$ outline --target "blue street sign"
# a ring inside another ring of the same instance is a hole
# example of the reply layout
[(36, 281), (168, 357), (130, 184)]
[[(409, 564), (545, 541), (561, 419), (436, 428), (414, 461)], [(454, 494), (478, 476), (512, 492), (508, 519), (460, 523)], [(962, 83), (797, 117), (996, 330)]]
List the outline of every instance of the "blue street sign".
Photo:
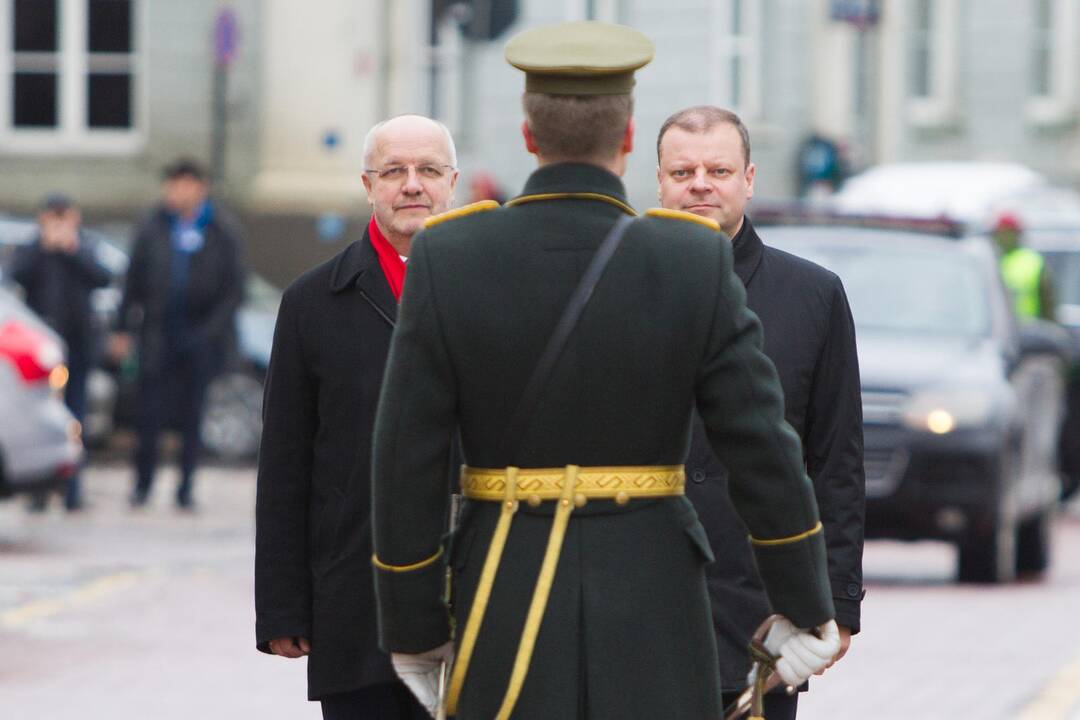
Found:
[(876, 24), (880, 15), (879, 0), (830, 0), (830, 17), (834, 20), (852, 23), (861, 28), (865, 28)]
[(233, 10), (228, 7), (220, 9), (215, 19), (214, 31), (215, 57), (216, 63), (222, 66), (229, 65), (236, 58), (239, 42), (239, 34), (237, 18)]

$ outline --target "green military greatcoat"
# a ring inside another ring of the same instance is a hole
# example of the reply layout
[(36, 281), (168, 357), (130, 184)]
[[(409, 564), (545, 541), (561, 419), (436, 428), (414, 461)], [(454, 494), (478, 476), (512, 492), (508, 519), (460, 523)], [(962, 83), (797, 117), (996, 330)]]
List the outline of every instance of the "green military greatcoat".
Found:
[[(731, 470), (732, 497), (755, 540), (756, 558), (773, 607), (804, 628), (825, 622), (834, 615), (818, 513), (796, 435), (783, 420), (781, 392), (773, 366), (761, 352), (761, 329), (732, 270), (732, 249), (710, 227), (683, 219), (648, 217), (635, 220), (604, 274), (552, 374), (516, 456), (500, 456), (498, 443), (551, 332), (595, 250), (621, 214), (631, 213), (619, 178), (594, 165), (561, 164), (542, 167), (531, 176), (522, 195), (503, 207), (437, 223), (414, 238), (406, 285), (376, 421), (373, 476), (376, 579), (382, 645), (388, 651), (418, 654), (450, 638), (450, 617), (442, 601), (446, 558), (456, 575), (454, 610), (459, 630), (465, 622), (501, 503), (467, 501), (448, 552), (441, 552), (447, 512), (444, 475), (448, 454), (447, 429), (459, 425), (466, 462), (474, 468), (673, 465), (686, 457), (692, 407), (697, 407), (718, 455)], [(573, 513), (515, 718), (653, 718), (701, 720), (720, 716), (718, 669), (703, 568), (712, 555), (693, 508), (683, 496), (626, 503), (595, 499)], [(551, 502), (533, 508), (523, 501), (514, 519), (461, 696), (458, 718), (491, 720), (502, 701), (552, 521)]]

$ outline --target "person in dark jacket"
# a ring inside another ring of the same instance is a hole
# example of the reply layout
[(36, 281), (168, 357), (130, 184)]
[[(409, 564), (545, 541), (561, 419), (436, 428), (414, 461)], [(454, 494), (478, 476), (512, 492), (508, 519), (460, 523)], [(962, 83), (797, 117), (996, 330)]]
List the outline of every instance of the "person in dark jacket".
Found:
[[(735, 114), (711, 106), (687, 108), (671, 116), (661, 128), (657, 142), (659, 197), (664, 207), (687, 211), (716, 220), (732, 239), (735, 272), (747, 290), (747, 306), (759, 316), (764, 330), (764, 351), (776, 366), (784, 393), (785, 417), (803, 441), (803, 460), (814, 486), (827, 543), (829, 576), (842, 642), (841, 657), (860, 626), (864, 502), (861, 391), (853, 321), (840, 278), (820, 266), (763, 244), (744, 211), (753, 194), (755, 167), (750, 161), (750, 143), (746, 128)], [(752, 556), (746, 527), (736, 514), (729, 495), (729, 474), (708, 445), (703, 422), (697, 417), (687, 467), (687, 494), (697, 508), (717, 560), (707, 570), (726, 703), (734, 700), (749, 670), (748, 642), (755, 628), (772, 612)], [(767, 696), (765, 710), (770, 720), (796, 717), (797, 696), (778, 692)]]
[(420, 719), (427, 715), (395, 676), (388, 656), (378, 648), (374, 603), (369, 472), (373, 422), (412, 237), (428, 216), (448, 209), (458, 175), (453, 141), (445, 127), (427, 118), (408, 114), (379, 124), (370, 131), (364, 145), (365, 183), (373, 214), (364, 236), (326, 263), (302, 275), (284, 293), (277, 322), (267, 380), (258, 475), (255, 586), (257, 649), (289, 658), (308, 656), (308, 699), (321, 701), (325, 719)]
[[(73, 200), (65, 195), (53, 192), (44, 199), (37, 217), (39, 232), (33, 243), (17, 248), (10, 275), (25, 291), (27, 305), (41, 316), (47, 324), (63, 338), (68, 350), (67, 365), (69, 374), (64, 393), (65, 403), (80, 423), (85, 415), (87, 375), (94, 362), (95, 341), (90, 302), (90, 291), (108, 285), (112, 274), (96, 260), (94, 242), (81, 231), (81, 213)], [(67, 481), (64, 497), (65, 506), (70, 512), (79, 510), (84, 506), (79, 475), (77, 471)], [(34, 495), (31, 505), (32, 510), (44, 510), (47, 504), (47, 494)]]
[(200, 428), (207, 388), (235, 337), (235, 315), (243, 297), (245, 277), (242, 258), (242, 238), (237, 224), (210, 196), (205, 169), (193, 160), (179, 159), (164, 169), (163, 200), (136, 229), (133, 249), (117, 320), (121, 331), (112, 339), (113, 360), (123, 360), (132, 350), (132, 334), (138, 334), (138, 385), (136, 477), (130, 501), (134, 508), (147, 504), (158, 460), (158, 438), (165, 423), (176, 423), (183, 437), (180, 464), (181, 478), (174, 498), (179, 509), (193, 510), (193, 478), (200, 450)]
[[(738, 507), (755, 538), (755, 554), (782, 621), (772, 644), (781, 676), (796, 685), (831, 661), (840, 645), (826, 578), (825, 544), (809, 479), (801, 466), (798, 438), (783, 420), (780, 387), (773, 368), (760, 349), (760, 327), (732, 270), (732, 253), (712, 219), (661, 209), (634, 220), (620, 177), (633, 144), (632, 73), (653, 58), (652, 42), (628, 27), (585, 21), (538, 28), (516, 35), (506, 46), (507, 61), (526, 72), (524, 143), (539, 163), (519, 195), (500, 208), (492, 201), (431, 218), (413, 242), (410, 267), (376, 418), (372, 483), (376, 589), (380, 639), (399, 674), (433, 714), (440, 706), (460, 720), (625, 720), (629, 718), (701, 720), (721, 715), (716, 653), (703, 567), (711, 555), (694, 509), (682, 493), (692, 408), (701, 410), (714, 447), (737, 469)], [(544, 350), (596, 254), (615, 228), (626, 232), (559, 353)], [(459, 426), (466, 466), (460, 476), (465, 501), (448, 549), (443, 547), (447, 505), (442, 470), (453, 447), (445, 435)], [(453, 570), (454, 639), (444, 598), (447, 562)], [(454, 657), (444, 700), (438, 694), (440, 667)], [(551, 368), (534, 383), (530, 379), (536, 366)]]

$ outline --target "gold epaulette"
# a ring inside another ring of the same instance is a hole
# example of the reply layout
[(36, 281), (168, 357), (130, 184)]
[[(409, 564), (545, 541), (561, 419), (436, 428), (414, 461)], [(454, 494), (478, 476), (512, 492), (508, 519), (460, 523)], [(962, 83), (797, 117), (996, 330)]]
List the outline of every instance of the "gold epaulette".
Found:
[(491, 210), (500, 207), (499, 202), (492, 200), (482, 200), (432, 216), (426, 219), (424, 223), (424, 228), (429, 228), (446, 221), (455, 219), (476, 213)]
[(646, 215), (650, 217), (657, 217), (683, 220), (697, 223), (705, 226), (717, 231), (721, 230), (719, 223), (713, 219), (688, 212), (677, 210), (662, 208), (652, 208), (646, 211)]

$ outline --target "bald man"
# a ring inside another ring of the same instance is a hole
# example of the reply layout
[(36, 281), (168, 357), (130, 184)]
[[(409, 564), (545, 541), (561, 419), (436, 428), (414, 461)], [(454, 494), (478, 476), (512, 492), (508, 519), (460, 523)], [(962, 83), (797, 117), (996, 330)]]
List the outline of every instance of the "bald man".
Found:
[(412, 238), (428, 217), (449, 209), (458, 175), (454, 142), (444, 125), (422, 116), (402, 115), (374, 126), (365, 139), (363, 181), (373, 213), (364, 236), (332, 259), (304, 274), (285, 291), (278, 316), (265, 394), (264, 425), (258, 473), (255, 601), (257, 649), (286, 658), (308, 657), (309, 699), (321, 701), (324, 718), (393, 720), (428, 716), (396, 677), (387, 656), (378, 647), (371, 561), (370, 486), (370, 437)]

